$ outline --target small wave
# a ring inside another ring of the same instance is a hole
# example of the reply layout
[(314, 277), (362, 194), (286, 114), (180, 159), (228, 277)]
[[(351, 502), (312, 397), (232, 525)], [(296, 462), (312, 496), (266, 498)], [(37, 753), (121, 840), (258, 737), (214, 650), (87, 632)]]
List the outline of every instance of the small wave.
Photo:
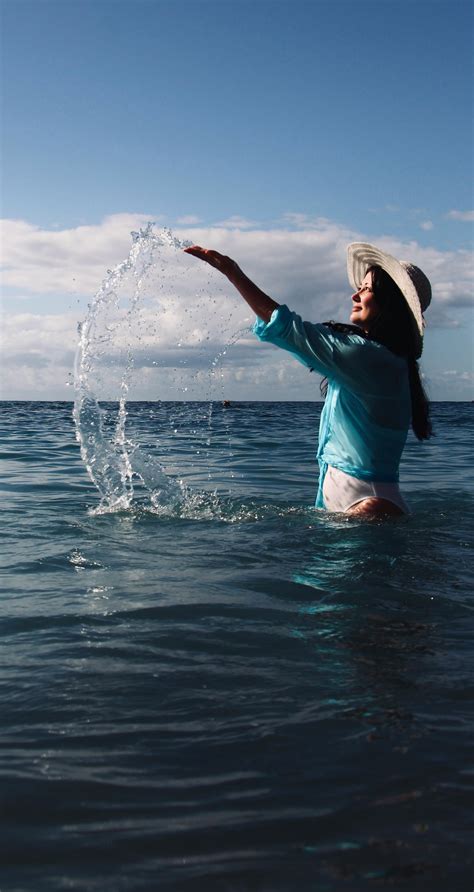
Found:
[(231, 496), (223, 496), (217, 493), (188, 489), (181, 481), (181, 499), (160, 503), (149, 498), (104, 504), (89, 509), (88, 513), (91, 518), (112, 515), (126, 515), (138, 519), (188, 520), (195, 521), (214, 521), (231, 524), (242, 523), (254, 523), (279, 519), (301, 522), (308, 526), (317, 523), (323, 522), (323, 516), (310, 506), (254, 500), (244, 501)]

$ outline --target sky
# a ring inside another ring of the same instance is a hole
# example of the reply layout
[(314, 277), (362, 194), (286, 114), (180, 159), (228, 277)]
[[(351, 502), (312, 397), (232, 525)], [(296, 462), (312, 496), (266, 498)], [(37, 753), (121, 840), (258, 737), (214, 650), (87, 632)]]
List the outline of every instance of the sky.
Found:
[[(152, 220), (183, 238), (230, 253), (263, 290), (312, 321), (348, 317), (351, 291), (345, 273), (345, 248), (350, 241), (369, 241), (422, 267), (433, 283), (433, 303), (428, 311), (422, 369), (431, 399), (473, 399), (473, 161), (472, 106), (473, 13), (471, 3), (446, 0), (304, 0), (166, 0), (2, 0), (2, 299), (3, 321), (0, 399), (68, 399), (78, 328), (106, 272), (128, 256), (132, 231)], [(241, 345), (228, 351), (223, 369), (226, 395), (234, 399), (311, 399), (319, 396), (313, 379), (278, 351), (252, 343), (252, 335), (244, 335)], [(173, 317), (178, 338), (182, 305), (177, 299)], [(222, 296), (222, 340), (225, 332), (226, 296)], [(248, 309), (242, 306), (236, 322), (246, 324)], [(175, 398), (163, 381), (162, 398)]]

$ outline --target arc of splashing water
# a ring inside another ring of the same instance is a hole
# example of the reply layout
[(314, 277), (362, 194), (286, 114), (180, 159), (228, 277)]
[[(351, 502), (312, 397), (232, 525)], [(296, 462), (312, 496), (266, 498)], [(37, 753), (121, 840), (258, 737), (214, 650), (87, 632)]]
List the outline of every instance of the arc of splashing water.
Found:
[[(149, 493), (151, 504), (156, 508), (172, 507), (190, 496), (190, 490), (183, 482), (170, 477), (156, 458), (145, 453), (126, 438), (127, 398), (134, 362), (130, 340), (128, 344), (126, 364), (120, 382), (120, 398), (114, 434), (108, 437), (104, 429), (105, 414), (94, 392), (91, 377), (93, 362), (97, 357), (94, 347), (93, 331), (101, 312), (109, 306), (118, 305), (117, 292), (126, 274), (131, 271), (135, 278), (136, 283), (127, 314), (130, 325), (141, 296), (145, 276), (153, 262), (155, 251), (165, 245), (179, 250), (191, 243), (178, 240), (169, 229), (164, 229), (158, 234), (153, 231), (153, 224), (149, 223), (144, 229), (132, 233), (133, 243), (128, 257), (108, 273), (91, 304), (85, 321), (79, 325), (79, 341), (76, 353), (74, 373), (75, 399), (73, 413), (81, 455), (90, 477), (101, 495), (101, 502), (96, 514), (129, 508), (134, 496), (133, 478), (138, 476)], [(235, 333), (212, 361), (210, 373), (214, 375), (227, 350), (246, 332), (247, 327)], [(208, 421), (209, 445), (212, 411), (211, 400)]]
[(133, 355), (129, 341), (126, 365), (120, 383), (120, 399), (114, 435), (111, 440), (104, 431), (105, 414), (94, 391), (91, 379), (92, 365), (95, 358), (93, 331), (101, 312), (108, 306), (118, 305), (117, 291), (127, 272), (133, 271), (136, 283), (128, 312), (129, 323), (140, 298), (145, 274), (153, 262), (155, 252), (161, 245), (182, 249), (187, 244), (176, 239), (168, 229), (163, 229), (159, 235), (153, 232), (153, 224), (149, 223), (144, 229), (132, 233), (133, 243), (128, 257), (108, 273), (91, 304), (85, 321), (79, 325), (79, 341), (76, 353), (74, 373), (75, 399), (73, 413), (81, 455), (90, 477), (102, 496), (99, 510), (121, 510), (130, 506), (134, 494), (133, 477), (138, 476), (149, 491), (152, 504), (160, 498), (176, 501), (183, 494), (183, 484), (167, 476), (162, 466), (154, 457), (141, 453), (140, 449), (127, 441), (125, 430), (127, 415), (126, 401), (133, 367)]

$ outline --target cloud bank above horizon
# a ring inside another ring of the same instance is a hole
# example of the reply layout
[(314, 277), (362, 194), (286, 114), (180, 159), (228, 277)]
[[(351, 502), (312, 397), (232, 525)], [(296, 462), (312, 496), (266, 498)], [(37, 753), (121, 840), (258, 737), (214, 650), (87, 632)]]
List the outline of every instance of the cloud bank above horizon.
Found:
[[(69, 384), (77, 341), (77, 326), (108, 270), (127, 258), (131, 245), (130, 231), (142, 228), (151, 217), (143, 214), (122, 213), (106, 216), (100, 223), (55, 230), (41, 228), (25, 220), (2, 220), (4, 304), (4, 325), (1, 396), (5, 399), (71, 399)], [(347, 281), (345, 254), (350, 241), (375, 241), (374, 237), (324, 218), (312, 218), (299, 214), (288, 214), (271, 229), (237, 216), (206, 227), (190, 213), (173, 230), (178, 237), (230, 254), (266, 292), (314, 322), (330, 318), (347, 319), (351, 291)], [(221, 370), (222, 385), (233, 399), (314, 399), (315, 386), (303, 368), (280, 352), (262, 346), (248, 333), (229, 351)], [(433, 328), (450, 329), (462, 327), (467, 307), (471, 306), (473, 277), (472, 253), (465, 250), (443, 251), (384, 235), (375, 239), (378, 246), (396, 256), (413, 261), (425, 271), (433, 284), (433, 302), (428, 315), (428, 335)], [(167, 344), (153, 350), (155, 365), (162, 363), (163, 399), (185, 398), (173, 389), (173, 380), (163, 369), (173, 367), (172, 349), (180, 335), (179, 300), (167, 316)], [(219, 342), (219, 313), (223, 319), (232, 303), (236, 327), (249, 328), (249, 308), (239, 300), (226, 280), (221, 280), (223, 307), (216, 307), (211, 339), (212, 349), (220, 350), (228, 333), (224, 322)], [(183, 254), (187, 294), (203, 289), (202, 263)], [(444, 375), (451, 388), (457, 380), (463, 394), (469, 382), (466, 370), (445, 369)], [(195, 331), (209, 331), (208, 306), (202, 306), (202, 318), (196, 310)], [(202, 351), (198, 362), (196, 351), (195, 380), (205, 390)], [(188, 369), (193, 367), (193, 350), (188, 351)], [(274, 381), (279, 381), (278, 394), (271, 388)], [(146, 385), (138, 398), (147, 398)], [(164, 223), (158, 216), (156, 230)], [(459, 218), (467, 222), (466, 212)]]

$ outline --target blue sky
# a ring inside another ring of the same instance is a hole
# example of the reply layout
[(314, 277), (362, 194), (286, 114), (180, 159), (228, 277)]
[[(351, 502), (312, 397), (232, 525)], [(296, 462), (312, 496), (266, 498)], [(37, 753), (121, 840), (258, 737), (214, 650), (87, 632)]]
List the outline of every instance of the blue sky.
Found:
[[(384, 240), (427, 262), (431, 276), (443, 267), (438, 310), (426, 353), (436, 398), (467, 398), (472, 359), (472, 316), (466, 295), (467, 257), (472, 247), (472, 5), (454, 0), (377, 0), (373, 2), (300, 2), (296, 0), (210, 0), (174, 3), (157, 0), (34, 0), (3, 0), (3, 161), (2, 210), (14, 255), (6, 255), (5, 311), (21, 327), (21, 315), (81, 313), (91, 295), (93, 275), (86, 273), (87, 250), (78, 262), (76, 237), (105, 238), (104, 220), (113, 218), (117, 225), (103, 259), (110, 265), (123, 259), (117, 233), (135, 215), (212, 238), (214, 232), (234, 232), (233, 242), (238, 250), (238, 233), (268, 233), (269, 245), (275, 229), (304, 233), (318, 225), (321, 243), (349, 234), (379, 243)], [(38, 266), (46, 265), (48, 239), (64, 232), (63, 250), (70, 249), (71, 280), (54, 278), (37, 290), (38, 276), (31, 252), (36, 250)], [(26, 376), (21, 392), (30, 392), (34, 376)], [(30, 280), (21, 275), (21, 264), (33, 272)], [(463, 283), (455, 282), (460, 260)], [(17, 346), (24, 359), (30, 348)], [(98, 275), (99, 259), (90, 266)]]

